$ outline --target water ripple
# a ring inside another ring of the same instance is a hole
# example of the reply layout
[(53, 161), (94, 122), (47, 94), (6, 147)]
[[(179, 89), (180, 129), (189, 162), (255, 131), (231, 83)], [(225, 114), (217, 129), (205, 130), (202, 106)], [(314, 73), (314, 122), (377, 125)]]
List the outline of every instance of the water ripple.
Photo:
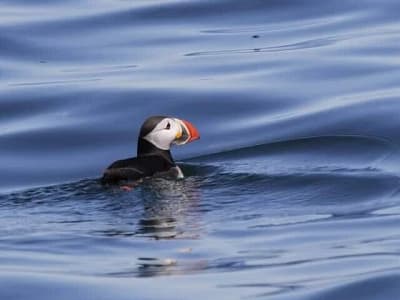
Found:
[[(226, 299), (249, 298), (296, 299), (397, 298), (400, 238), (397, 233), (400, 220), (399, 117), (399, 39), (398, 1), (322, 1), (260, 0), (182, 1), (178, 0), (98, 1), (0, 0), (0, 261), (1, 299), (51, 299), (56, 293), (60, 299), (166, 299)], [(186, 119), (196, 124), (202, 136), (201, 141), (171, 150), (187, 178), (178, 181), (162, 178), (146, 179), (129, 192), (113, 187), (103, 187), (98, 180), (105, 167), (117, 159), (135, 155), (137, 135), (144, 118), (161, 113)]]

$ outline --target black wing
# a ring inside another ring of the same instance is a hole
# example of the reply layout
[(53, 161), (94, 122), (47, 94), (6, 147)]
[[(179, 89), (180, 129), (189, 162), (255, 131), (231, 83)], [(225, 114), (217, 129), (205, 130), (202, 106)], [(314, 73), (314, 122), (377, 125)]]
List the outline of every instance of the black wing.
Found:
[(131, 158), (117, 161), (113, 163), (108, 167), (104, 173), (101, 181), (104, 183), (116, 184), (122, 181), (134, 181), (146, 177), (151, 176), (158, 172), (168, 171), (173, 165), (162, 157), (155, 155), (153, 156), (147, 156)]

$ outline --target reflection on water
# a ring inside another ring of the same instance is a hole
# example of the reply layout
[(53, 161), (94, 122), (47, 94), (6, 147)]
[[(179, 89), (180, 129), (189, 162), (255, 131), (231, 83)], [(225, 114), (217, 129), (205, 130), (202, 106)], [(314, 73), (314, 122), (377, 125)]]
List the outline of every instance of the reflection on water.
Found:
[[(210, 299), (266, 298), (271, 299), (397, 299), (399, 292), (399, 150), (400, 140), (399, 95), (399, 1), (332, 1), (150, 0), (126, 1), (104, 0), (92, 1), (0, 0), (0, 298), (53, 300), (55, 293), (59, 299), (98, 300), (119, 299)], [(149, 178), (129, 192), (101, 186), (97, 178), (110, 161), (134, 155), (138, 130), (148, 115), (162, 114), (186, 118), (199, 127), (203, 139), (195, 144), (173, 149), (174, 157), (183, 161), (184, 181)]]
[[(26, 269), (34, 273), (45, 269), (55, 273), (137, 280), (151, 277), (158, 282), (172, 282), (176, 276), (190, 277), (189, 282), (200, 280), (204, 276), (209, 287), (226, 290), (239, 289), (245, 295), (278, 297), (311, 290), (316, 286), (337, 284), (337, 278), (357, 278), (361, 276), (374, 276), (378, 273), (396, 268), (398, 264), (396, 248), (400, 240), (398, 235), (393, 234), (399, 218), (396, 209), (383, 208), (397, 204), (399, 176), (384, 169), (386, 163), (396, 157), (396, 150), (384, 140), (361, 137), (343, 137), (334, 136), (293, 140), (244, 148), (201, 157), (181, 165), (186, 178), (178, 181), (161, 178), (146, 179), (129, 193), (118, 188), (100, 186), (99, 180), (84, 180), (74, 183), (44, 187), (0, 196), (3, 245), (0, 250), (6, 253), (7, 261), (0, 259), (13, 270)], [(34, 254), (42, 251), (47, 254), (40, 257)]]
[[(200, 233), (201, 216), (197, 212), (197, 207), (201, 199), (199, 183), (191, 178), (185, 181), (181, 180), (175, 181), (158, 178), (153, 180), (149, 180), (144, 183), (141, 188), (141, 196), (143, 203), (143, 214), (139, 222), (139, 228), (137, 233), (141, 235), (153, 237), (158, 239), (163, 238), (196, 238)], [(190, 234), (185, 234), (187, 230)]]

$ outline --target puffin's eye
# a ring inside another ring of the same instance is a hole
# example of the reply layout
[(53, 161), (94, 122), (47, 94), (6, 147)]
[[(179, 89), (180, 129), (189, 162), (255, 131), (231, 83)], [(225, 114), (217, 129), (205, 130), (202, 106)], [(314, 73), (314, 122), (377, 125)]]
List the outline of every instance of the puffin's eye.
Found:
[(169, 130), (171, 126), (169, 122), (168, 122), (165, 128), (165, 129)]

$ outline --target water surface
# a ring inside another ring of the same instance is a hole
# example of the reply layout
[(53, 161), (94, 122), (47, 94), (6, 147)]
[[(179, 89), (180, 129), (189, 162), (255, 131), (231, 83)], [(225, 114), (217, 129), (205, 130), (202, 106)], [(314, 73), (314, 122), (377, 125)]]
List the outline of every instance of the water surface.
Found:
[[(82, 0), (56, 1), (0, 0), (0, 299), (255, 299), (395, 299), (400, 291), (400, 244), (399, 159), (400, 133), (399, 103), (400, 3), (391, 0), (331, 1), (152, 1)], [(135, 155), (137, 131), (144, 119), (153, 114), (171, 115), (189, 120), (197, 126), (202, 136), (201, 141), (172, 150), (186, 175), (184, 180), (149, 179), (130, 192), (101, 186), (97, 179), (110, 161)]]

